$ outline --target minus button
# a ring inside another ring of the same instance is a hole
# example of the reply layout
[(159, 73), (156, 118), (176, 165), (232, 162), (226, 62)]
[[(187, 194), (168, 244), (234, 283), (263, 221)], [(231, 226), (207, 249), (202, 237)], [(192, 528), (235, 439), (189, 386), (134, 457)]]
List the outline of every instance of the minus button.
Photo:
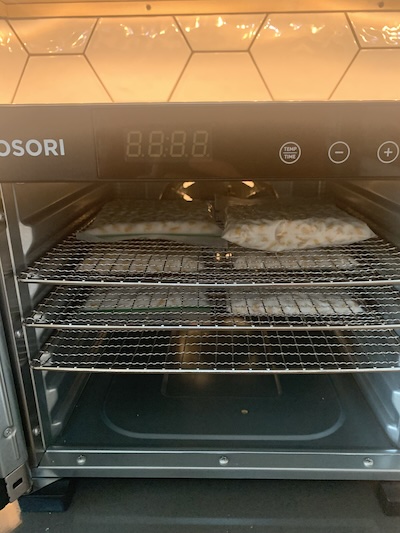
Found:
[(328, 156), (331, 161), (336, 164), (340, 164), (346, 162), (350, 155), (350, 148), (348, 144), (343, 141), (337, 141), (331, 145), (328, 151)]

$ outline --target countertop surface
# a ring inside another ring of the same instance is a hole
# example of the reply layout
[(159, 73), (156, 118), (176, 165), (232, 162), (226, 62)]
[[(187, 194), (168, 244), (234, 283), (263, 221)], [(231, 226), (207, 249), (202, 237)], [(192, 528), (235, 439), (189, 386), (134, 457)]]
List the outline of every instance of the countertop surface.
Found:
[(377, 497), (378, 483), (355, 481), (229, 480), (200, 479), (196, 480), (174, 479), (159, 480), (127, 479), (86, 479), (77, 481), (75, 493), (70, 508), (64, 513), (34, 512), (24, 512), (13, 521), (0, 517), (0, 533), (41, 533), (100, 533), (114, 531), (121, 533), (129, 532), (142, 533), (240, 533), (244, 532), (261, 533), (398, 533), (400, 529), (400, 517), (391, 517), (383, 514)]

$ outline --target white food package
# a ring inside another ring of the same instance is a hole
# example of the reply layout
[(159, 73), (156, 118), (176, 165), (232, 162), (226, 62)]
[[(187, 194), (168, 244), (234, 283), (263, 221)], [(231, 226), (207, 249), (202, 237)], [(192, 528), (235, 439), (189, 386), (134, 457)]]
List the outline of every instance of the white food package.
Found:
[(90, 225), (76, 235), (78, 239), (91, 242), (113, 242), (131, 239), (161, 239), (198, 244), (208, 244), (208, 239), (220, 238), (221, 230), (213, 218), (210, 204), (204, 201), (195, 200), (191, 202), (180, 200), (161, 201), (157, 200), (114, 200), (105, 204)]
[(228, 312), (234, 315), (247, 316), (309, 316), (356, 315), (364, 312), (362, 305), (350, 296), (344, 297), (340, 295), (321, 292), (314, 292), (309, 294), (305, 291), (263, 291), (250, 289), (246, 291), (230, 291), (228, 301)]
[(305, 201), (304, 205), (296, 205), (292, 202), (272, 201), (259, 204), (233, 205), (227, 206), (225, 227), (222, 237), (228, 241), (246, 248), (274, 252), (349, 244), (365, 240), (376, 236), (367, 224), (333, 205), (325, 203), (309, 202)]

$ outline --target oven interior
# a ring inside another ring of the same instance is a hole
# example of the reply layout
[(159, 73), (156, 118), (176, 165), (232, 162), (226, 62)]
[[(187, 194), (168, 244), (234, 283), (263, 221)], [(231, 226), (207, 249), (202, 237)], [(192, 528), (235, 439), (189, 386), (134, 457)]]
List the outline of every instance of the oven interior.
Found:
[[(15, 301), (9, 300), (9, 319), (21, 332), (16, 341), (22, 379), (31, 382), (39, 429), (41, 451), (123, 450), (184, 451), (325, 451), (346, 452), (397, 451), (400, 443), (400, 377), (399, 304), (396, 270), (399, 262), (400, 182), (394, 179), (334, 180), (277, 180), (245, 183), (241, 181), (193, 181), (184, 194), (212, 201), (218, 214), (219, 194), (245, 194), (249, 187), (298, 201), (329, 199), (337, 205), (367, 221), (379, 238), (341, 248), (340, 254), (356, 259), (356, 268), (342, 270), (334, 251), (319, 267), (304, 268), (304, 251), (292, 252), (301, 267), (285, 266), (286, 254), (272, 254), (282, 262), (270, 270), (232, 269), (230, 247), (199, 248), (162, 241), (136, 241), (99, 245), (76, 240), (74, 233), (91, 220), (105, 202), (113, 198), (174, 198), (182, 189), (180, 181), (163, 181), (83, 183), (2, 183), (2, 200), (7, 222), (8, 264), (3, 254), (4, 282), (15, 289)], [(126, 277), (117, 269), (115, 279), (112, 271), (120, 251), (131, 257), (149, 250), (165, 258), (170, 253), (203, 255), (211, 266), (206, 273), (142, 276), (135, 280), (153, 294), (164, 289), (163, 282), (173, 291), (178, 287), (189, 295), (205, 290), (211, 300), (211, 309), (191, 308), (171, 314), (150, 315), (82, 313), (81, 304), (92, 291), (129, 291)], [(236, 320), (227, 313), (227, 299), (233, 290), (248, 290), (248, 280), (267, 293), (283, 282), (285, 290), (334, 291), (342, 295), (353, 294), (364, 302), (368, 313), (364, 317), (332, 316), (290, 317)], [(102, 261), (112, 249), (106, 272), (97, 277), (92, 265)], [(40, 464), (40, 446), (35, 464)], [(247, 259), (255, 252), (245, 250)]]

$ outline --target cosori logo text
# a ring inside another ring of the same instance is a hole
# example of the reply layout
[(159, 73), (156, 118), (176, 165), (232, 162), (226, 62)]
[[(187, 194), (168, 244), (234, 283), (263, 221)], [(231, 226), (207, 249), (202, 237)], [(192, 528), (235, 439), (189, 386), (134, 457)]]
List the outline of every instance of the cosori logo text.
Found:
[(26, 156), (37, 157), (41, 155), (46, 156), (65, 156), (65, 145), (63, 139), (45, 139), (41, 140), (31, 139), (24, 141), (19, 139), (15, 139), (11, 141), (8, 141), (0, 139), (0, 157), (9, 157), (7, 156), (21, 157)]

